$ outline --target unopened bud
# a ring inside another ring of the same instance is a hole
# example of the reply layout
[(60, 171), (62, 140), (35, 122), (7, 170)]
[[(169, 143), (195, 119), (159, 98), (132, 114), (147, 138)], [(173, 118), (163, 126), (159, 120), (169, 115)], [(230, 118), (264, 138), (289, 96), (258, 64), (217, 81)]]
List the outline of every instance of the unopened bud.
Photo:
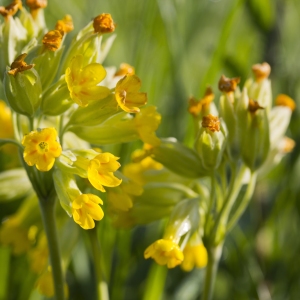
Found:
[(68, 33), (74, 29), (73, 21), (71, 16), (70, 15), (66, 15), (62, 20), (57, 21), (55, 28), (55, 30), (58, 30), (63, 36), (66, 33)]
[(60, 48), (63, 36), (60, 31), (56, 30), (51, 30), (44, 36), (42, 42), (45, 46), (45, 47), (51, 51), (55, 51), (59, 49)]
[(115, 24), (110, 14), (106, 13), (104, 13), (94, 18), (93, 25), (95, 34), (96, 33), (109, 33), (114, 32), (115, 28)]
[(225, 93), (229, 93), (234, 92), (237, 86), (240, 82), (240, 78), (239, 77), (233, 78), (232, 79), (228, 78), (223, 75), (222, 75), (219, 81), (218, 86), (220, 91)]
[(275, 105), (278, 106), (284, 106), (289, 107), (293, 112), (296, 108), (296, 105), (293, 99), (288, 96), (284, 94), (279, 94), (276, 99), (275, 101)]
[(252, 66), (252, 70), (254, 74), (256, 81), (259, 82), (269, 77), (271, 70), (271, 68), (269, 64), (265, 62), (261, 64), (256, 64)]
[(8, 17), (15, 15), (18, 11), (18, 10), (22, 8), (22, 1), (18, 0), (14, 0), (13, 2), (5, 7), (4, 6), (0, 6), (0, 14), (7, 19), (8, 19)]

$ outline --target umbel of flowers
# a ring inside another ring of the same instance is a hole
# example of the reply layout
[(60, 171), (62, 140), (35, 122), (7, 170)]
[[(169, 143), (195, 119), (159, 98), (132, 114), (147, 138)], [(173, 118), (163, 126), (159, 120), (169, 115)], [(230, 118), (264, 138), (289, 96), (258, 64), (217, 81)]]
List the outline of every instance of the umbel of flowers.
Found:
[[(47, 5), (47, 1), (26, 0), (28, 11), (20, 0), (16, 0), (5, 7), (0, 7), (0, 14), (4, 17), (1, 22), (0, 75), (0, 95), (5, 102), (5, 108), (11, 111), (14, 137), (0, 139), (0, 145), (11, 143), (18, 147), (21, 159), (22, 167), (14, 171), (13, 176), (3, 173), (4, 185), (8, 187), (27, 173), (28, 179), (24, 185), (24, 196), (30, 183), (35, 195), (39, 200), (47, 243), (43, 243), (45, 249), (48, 244), (51, 266), (45, 268), (40, 285), (53, 274), (52, 287), (46, 292), (46, 296), (52, 296), (55, 290), (56, 299), (64, 299), (63, 275), (56, 232), (54, 210), (57, 197), (64, 211), (83, 229), (91, 229), (95, 227), (95, 222), (103, 219), (104, 213), (101, 207), (103, 203), (102, 196), (108, 189), (113, 196), (113, 204), (123, 207), (124, 195), (123, 189), (130, 180), (120, 172), (119, 158), (111, 153), (103, 151), (98, 148), (109, 144), (124, 143), (140, 139), (147, 143), (157, 146), (161, 143), (154, 133), (161, 121), (155, 107), (143, 107), (147, 102), (147, 93), (140, 92), (141, 81), (129, 64), (122, 64), (119, 70), (113, 67), (104, 67), (103, 62), (115, 38), (114, 32), (115, 24), (110, 14), (104, 13), (96, 17), (84, 28), (76, 34), (70, 45), (64, 44), (66, 35), (73, 30), (72, 16), (67, 15), (57, 22), (54, 28), (47, 29), (44, 19), (44, 9)], [(22, 228), (29, 231), (30, 226), (22, 227), (22, 222), (15, 224), (9, 218), (5, 226), (2, 242), (9, 244), (16, 243), (8, 238), (10, 228)], [(5, 196), (9, 198), (9, 188)], [(118, 187), (117, 192), (112, 191)]]
[(214, 279), (226, 236), (239, 219), (252, 197), (257, 177), (262, 176), (278, 164), (284, 155), (293, 149), (295, 142), (285, 136), (295, 104), (291, 98), (283, 94), (278, 95), (273, 102), (269, 77), (271, 69), (267, 63), (253, 65), (254, 79), (249, 78), (241, 89), (238, 85), (241, 79), (221, 77), (218, 87), (221, 93), (218, 110), (213, 101), (214, 95), (211, 88), (207, 89), (203, 98), (199, 100), (191, 98), (189, 104), (189, 112), (193, 118), (196, 130), (193, 150), (172, 139), (162, 139), (160, 145), (137, 151), (133, 157), (133, 162), (124, 168), (125, 175), (143, 186), (144, 194), (134, 196), (133, 207), (127, 211), (114, 212), (115, 221), (118, 226), (129, 226), (146, 223), (165, 218), (169, 219), (162, 239), (153, 242), (144, 252), (145, 259), (153, 258), (158, 264), (173, 268), (180, 264), (184, 270), (191, 270), (194, 266), (199, 267), (207, 266), (206, 278), (204, 286), (203, 299), (211, 299)]

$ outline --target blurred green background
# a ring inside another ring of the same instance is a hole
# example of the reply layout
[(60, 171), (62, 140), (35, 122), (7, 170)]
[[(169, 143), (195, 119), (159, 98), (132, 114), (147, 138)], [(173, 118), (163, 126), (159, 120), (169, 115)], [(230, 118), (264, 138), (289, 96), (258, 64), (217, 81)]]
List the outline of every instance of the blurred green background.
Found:
[[(188, 99), (192, 94), (198, 99), (202, 97), (206, 86), (210, 84), (218, 97), (217, 83), (223, 73), (228, 77), (240, 76), (243, 83), (251, 74), (251, 65), (267, 61), (272, 67), (271, 75), (273, 94), (286, 93), (299, 104), (293, 116), (288, 135), (296, 141), (296, 147), (269, 176), (259, 181), (254, 198), (238, 225), (227, 239), (217, 278), (214, 299), (219, 300), (235, 299), (286, 300), (300, 300), (300, 196), (300, 162), (299, 158), (300, 148), (300, 99), (300, 40), (299, 36), (300, 20), (300, 0), (121, 0), (50, 0), (46, 9), (46, 21), (50, 30), (68, 12), (73, 18), (75, 29), (68, 39), (97, 15), (104, 12), (111, 13), (117, 25), (116, 33), (117, 37), (104, 65), (109, 66), (126, 62), (136, 67), (136, 74), (142, 79), (142, 90), (148, 93), (149, 103), (157, 106), (163, 117), (158, 134), (161, 137), (173, 136), (191, 146), (193, 129), (191, 117), (187, 113)], [(143, 260), (143, 251), (155, 234), (159, 239), (159, 224), (134, 229), (132, 233), (124, 231), (113, 232), (108, 221), (102, 223), (101, 232), (106, 235), (113, 234), (120, 238), (114, 249), (115, 258), (110, 289), (113, 300), (124, 299), (131, 300), (142, 299), (147, 275), (152, 262)], [(202, 270), (185, 273), (178, 268), (168, 272), (164, 299), (187, 300), (200, 299)], [(84, 299), (81, 293), (88, 292), (90, 286), (88, 282), (92, 275), (87, 273), (82, 275), (85, 283), (70, 294), (75, 299)], [(122, 254), (120, 249), (126, 249), (130, 252)], [(10, 1), (0, 1), (0, 5), (6, 4)], [(82, 261), (89, 259), (81, 256)], [(94, 299), (91, 293), (88, 299)]]

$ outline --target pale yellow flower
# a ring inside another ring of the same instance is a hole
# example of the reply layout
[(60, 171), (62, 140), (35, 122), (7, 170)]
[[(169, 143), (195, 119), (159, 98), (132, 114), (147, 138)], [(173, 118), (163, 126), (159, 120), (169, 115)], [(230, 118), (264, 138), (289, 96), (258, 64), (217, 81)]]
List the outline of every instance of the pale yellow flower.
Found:
[(91, 184), (97, 189), (103, 192), (105, 192), (104, 186), (111, 187), (115, 187), (121, 184), (122, 180), (115, 177), (113, 173), (120, 167), (120, 163), (116, 161), (119, 159), (119, 158), (110, 153), (101, 153), (96, 156), (89, 162), (88, 171), (88, 178)]
[(145, 250), (144, 255), (145, 259), (152, 258), (160, 265), (167, 265), (168, 268), (173, 268), (180, 264), (181, 264), (184, 259), (184, 256), (178, 245), (179, 244), (174, 243), (173, 241), (164, 239), (161, 239), (156, 241), (152, 244)]
[(72, 100), (80, 106), (85, 107), (89, 104), (90, 101), (99, 100), (106, 98), (110, 94), (110, 90), (106, 87), (102, 86), (99, 86), (99, 84), (106, 76), (106, 72), (104, 68), (101, 64), (95, 63), (90, 64), (86, 66), (83, 66), (83, 55), (76, 55), (71, 61), (70, 66), (66, 70), (65, 74), (65, 78)]
[(201, 268), (206, 267), (208, 258), (207, 251), (205, 247), (202, 243), (195, 245), (191, 245), (188, 243), (184, 249), (183, 252), (184, 256), (184, 260), (180, 266), (184, 271), (191, 271), (194, 267)]
[(135, 75), (126, 75), (120, 80), (118, 82), (115, 89), (115, 97), (118, 104), (124, 111), (131, 113), (137, 113), (141, 110), (139, 108), (147, 103), (147, 94), (139, 92), (141, 86), (141, 82), (139, 78)]
[(22, 144), (25, 147), (23, 156), (26, 163), (30, 166), (36, 165), (36, 168), (40, 171), (49, 171), (53, 167), (56, 157), (60, 156), (62, 150), (60, 144), (56, 141), (57, 137), (57, 133), (55, 128), (46, 128), (37, 131), (33, 131), (23, 137)]
[(72, 212), (74, 221), (78, 224), (84, 229), (91, 229), (95, 227), (95, 223), (94, 220), (98, 221), (102, 219), (104, 215), (103, 211), (99, 205), (97, 204), (103, 204), (103, 202), (98, 196), (91, 194), (81, 194), (80, 196), (75, 199), (72, 203)]

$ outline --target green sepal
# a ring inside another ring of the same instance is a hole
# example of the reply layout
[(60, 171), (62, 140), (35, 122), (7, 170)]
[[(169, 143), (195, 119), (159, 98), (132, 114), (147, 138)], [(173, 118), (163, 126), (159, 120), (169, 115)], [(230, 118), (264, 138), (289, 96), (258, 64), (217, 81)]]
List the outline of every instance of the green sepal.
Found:
[(153, 158), (157, 161), (161, 163), (167, 168), (172, 171), (184, 177), (195, 178), (205, 176), (210, 174), (204, 168), (199, 157), (195, 151), (181, 144), (174, 139), (162, 139), (160, 146), (151, 149), (151, 153)]
[(77, 185), (74, 177), (72, 174), (63, 172), (59, 169), (55, 169), (53, 173), (53, 177), (55, 189), (59, 200), (62, 207), (67, 213), (71, 218), (72, 215), (72, 203), (81, 193)]
[(110, 94), (107, 98), (100, 100), (93, 101), (86, 107), (79, 107), (72, 114), (68, 123), (68, 126), (95, 126), (101, 124), (120, 111), (115, 100), (114, 95)]
[(47, 89), (43, 95), (42, 98), (41, 111), (42, 109), (43, 114), (52, 116), (56, 116), (61, 114), (68, 110), (74, 103), (70, 98), (70, 93), (67, 84), (64, 79), (63, 75), (59, 80)]
[(42, 53), (34, 58), (31, 63), (35, 64), (35, 68), (38, 72), (40, 75), (42, 86), (44, 90), (52, 83), (57, 73), (57, 71), (59, 67), (62, 54), (64, 50), (64, 46), (63, 46), (59, 49), (55, 51), (51, 51), (47, 49), (46, 50), (44, 45), (41, 45), (42, 50), (44, 50)]
[(25, 170), (21, 168), (17, 168), (19, 169), (14, 169), (6, 171), (1, 172), (0, 175), (0, 187), (1, 185), (0, 194), (0, 202), (12, 201), (28, 195), (32, 188), (31, 184), (28, 178)]
[[(11, 107), (15, 112), (32, 117), (39, 107), (41, 101), (42, 87), (39, 75), (35, 69), (31, 67), (31, 69), (25, 71), (19, 72), (15, 75), (11, 75), (5, 72), (4, 81), (5, 95), (8, 102)], [(9, 69), (7, 67), (7, 72)]]
[(98, 145), (113, 144), (124, 143), (132, 141), (139, 139), (139, 137), (135, 125), (134, 120), (131, 115), (122, 112), (112, 116), (98, 126), (90, 127), (92, 126), (71, 126), (68, 130), (76, 134), (80, 138), (92, 144)]

